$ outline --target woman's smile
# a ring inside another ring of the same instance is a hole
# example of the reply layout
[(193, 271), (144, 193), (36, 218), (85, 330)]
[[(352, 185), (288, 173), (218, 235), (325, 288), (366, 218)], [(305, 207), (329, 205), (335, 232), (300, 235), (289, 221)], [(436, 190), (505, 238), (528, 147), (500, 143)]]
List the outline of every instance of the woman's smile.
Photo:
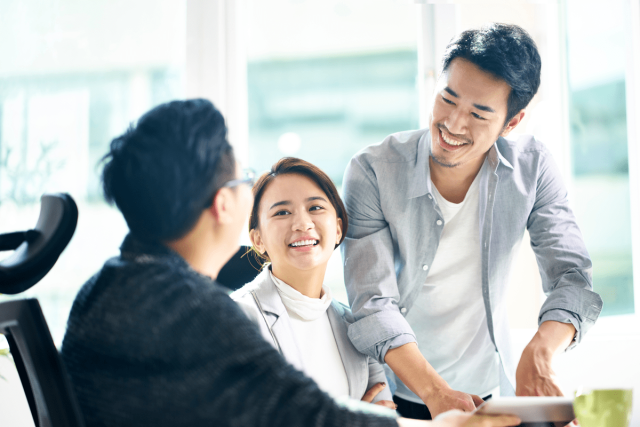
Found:
[(319, 245), (319, 240), (308, 236), (303, 237), (299, 238), (287, 245), (294, 250), (302, 252), (306, 252), (310, 251)]

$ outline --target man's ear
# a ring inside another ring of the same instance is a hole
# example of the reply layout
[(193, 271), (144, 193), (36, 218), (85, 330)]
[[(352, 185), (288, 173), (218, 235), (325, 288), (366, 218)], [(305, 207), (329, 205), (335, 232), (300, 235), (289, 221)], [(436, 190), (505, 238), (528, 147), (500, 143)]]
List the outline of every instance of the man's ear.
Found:
[(249, 235), (251, 241), (253, 245), (258, 251), (260, 254), (264, 254), (266, 251), (259, 232), (257, 229), (254, 229), (250, 230)]
[(523, 109), (518, 113), (510, 120), (502, 131), (500, 135), (500, 136), (505, 137), (521, 122), (525, 115), (525, 110)]
[(230, 189), (226, 188), (221, 188), (216, 194), (213, 201), (212, 206), (209, 208), (218, 223), (225, 224), (233, 222), (233, 217), (232, 208), (234, 204), (234, 199)]

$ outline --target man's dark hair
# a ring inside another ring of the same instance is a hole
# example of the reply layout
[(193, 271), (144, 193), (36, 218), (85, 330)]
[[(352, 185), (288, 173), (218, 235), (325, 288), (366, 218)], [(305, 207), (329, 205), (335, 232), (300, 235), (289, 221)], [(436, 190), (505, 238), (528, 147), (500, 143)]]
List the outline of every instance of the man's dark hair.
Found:
[(227, 181), (235, 176), (235, 160), (232, 148), (227, 140), (227, 129), (223, 117), (210, 101), (202, 99), (175, 101), (157, 106), (140, 118), (137, 123), (111, 142), (109, 153), (102, 158), (105, 163), (102, 178), (105, 197), (109, 202), (114, 202), (122, 213), (132, 233), (142, 239), (155, 242), (165, 242), (181, 237), (191, 230), (205, 208), (210, 205), (216, 192)]
[(505, 126), (518, 112), (526, 107), (538, 90), (540, 83), (541, 61), (536, 44), (527, 32), (519, 26), (506, 24), (494, 23), (478, 29), (464, 31), (452, 40), (448, 45), (443, 56), (442, 71), (446, 71), (451, 63), (456, 58), (462, 58), (471, 62), (481, 69), (503, 80), (512, 88), (507, 105), (507, 116), (505, 120)]

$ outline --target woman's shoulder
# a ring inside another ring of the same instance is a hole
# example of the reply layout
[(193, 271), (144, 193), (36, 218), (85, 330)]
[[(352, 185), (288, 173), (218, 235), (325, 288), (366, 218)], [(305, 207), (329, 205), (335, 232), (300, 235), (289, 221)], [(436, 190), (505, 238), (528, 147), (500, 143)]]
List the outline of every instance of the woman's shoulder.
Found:
[(335, 299), (332, 299), (331, 304), (332, 309), (341, 317), (348, 323), (350, 324), (355, 322), (355, 318), (353, 316), (349, 306)]

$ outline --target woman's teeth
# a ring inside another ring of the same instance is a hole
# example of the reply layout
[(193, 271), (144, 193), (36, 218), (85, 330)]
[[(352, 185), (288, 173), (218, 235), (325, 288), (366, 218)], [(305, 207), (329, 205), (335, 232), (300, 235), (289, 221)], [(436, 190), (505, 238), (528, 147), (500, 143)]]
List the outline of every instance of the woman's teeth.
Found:
[(294, 247), (307, 246), (319, 244), (317, 240), (304, 240), (302, 241), (298, 241), (291, 244), (288, 246)]
[(440, 133), (441, 133), (443, 139), (448, 145), (458, 146), (466, 144), (463, 142), (459, 142), (449, 138), (441, 131)]

